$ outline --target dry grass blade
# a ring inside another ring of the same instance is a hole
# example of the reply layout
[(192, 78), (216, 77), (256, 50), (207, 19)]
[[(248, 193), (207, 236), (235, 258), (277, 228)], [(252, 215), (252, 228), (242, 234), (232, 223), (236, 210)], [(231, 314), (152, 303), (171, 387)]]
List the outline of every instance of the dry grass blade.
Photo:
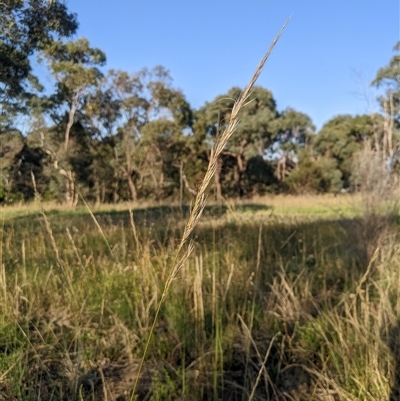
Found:
[(268, 373), (266, 369), (266, 364), (274, 342), (279, 333), (277, 333), (271, 340), (267, 350), (264, 358), (262, 361), (258, 374), (256, 378), (256, 381), (253, 387), (250, 395), (248, 401), (250, 401), (254, 398), (256, 390), (261, 378), (261, 377), (263, 370), (268, 379), (270, 379)]
[(173, 265), (168, 275), (160, 301), (158, 305), (153, 323), (149, 333), (133, 390), (130, 399), (132, 401), (134, 397), (139, 379), (146, 355), (163, 302), (166, 297), (171, 284), (190, 255), (193, 249), (193, 245), (191, 241), (182, 256), (180, 256), (184, 247), (190, 236), (200, 219), (207, 203), (207, 189), (217, 169), (219, 157), (236, 128), (239, 122), (238, 118), (239, 112), (245, 105), (253, 87), (260, 75), (266, 62), (288, 23), (290, 19), (290, 16), (285, 22), (257, 67), (250, 81), (234, 104), (228, 124), (222, 135), (218, 137), (212, 149), (207, 170), (199, 188), (188, 219), (182, 238), (178, 247)]
[(115, 259), (114, 254), (109, 242), (108, 241), (103, 230), (98, 221), (94, 215), (89, 205), (84, 198), (78, 189), (77, 188), (77, 192), (79, 196), (83, 202), (89, 213), (93, 221), (100, 233), (103, 239), (107, 246), (107, 248), (111, 256), (111, 257)]
[(139, 238), (137, 233), (136, 226), (134, 221), (133, 212), (130, 204), (128, 201), (128, 206), (130, 221), (131, 226), (135, 242), (136, 247), (136, 251), (139, 252), (141, 247), (140, 246)]

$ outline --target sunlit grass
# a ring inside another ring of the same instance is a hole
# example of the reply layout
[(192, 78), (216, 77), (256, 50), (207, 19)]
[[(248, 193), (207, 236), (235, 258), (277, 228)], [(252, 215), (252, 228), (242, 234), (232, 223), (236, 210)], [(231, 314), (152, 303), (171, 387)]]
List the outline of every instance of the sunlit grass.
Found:
[[(253, 214), (257, 213), (267, 216), (271, 215), (286, 216), (305, 216), (316, 215), (320, 217), (335, 217), (339, 216), (350, 217), (359, 215), (361, 212), (361, 197), (357, 194), (333, 196), (335, 195), (316, 195), (302, 196), (280, 195), (257, 197), (250, 200), (231, 200), (223, 203), (223, 206), (232, 214), (242, 215), (243, 214)], [(130, 207), (135, 210), (145, 210), (151, 208), (159, 208), (163, 207), (177, 210), (181, 210), (182, 205), (175, 201), (166, 203), (160, 202), (146, 202), (90, 205), (94, 213), (107, 213), (128, 211)], [(0, 216), (7, 219), (22, 216), (28, 216), (40, 212), (40, 205), (36, 202), (29, 203), (19, 203), (15, 205), (0, 206)], [(52, 213), (69, 214), (89, 214), (88, 208), (82, 205), (72, 208), (53, 202), (42, 203), (44, 211)], [(211, 199), (208, 203), (209, 206), (215, 208), (220, 206)], [(185, 203), (183, 207), (187, 212), (189, 203)]]

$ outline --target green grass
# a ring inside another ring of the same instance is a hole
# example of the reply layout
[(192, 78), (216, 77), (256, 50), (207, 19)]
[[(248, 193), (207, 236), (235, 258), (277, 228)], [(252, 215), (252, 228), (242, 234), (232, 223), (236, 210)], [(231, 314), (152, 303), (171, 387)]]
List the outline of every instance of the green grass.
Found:
[[(339, 206), (341, 213), (329, 214), (335, 199), (325, 207), (317, 197), (309, 208), (299, 200), (298, 206), (278, 205), (289, 199), (276, 199), (207, 207), (204, 220), (194, 230), (195, 250), (175, 279), (162, 306), (138, 388), (138, 399), (168, 400), (182, 397), (195, 400), (246, 400), (252, 395), (257, 400), (319, 400), (342, 399), (388, 400), (396, 362), (392, 344), (399, 310), (399, 288), (397, 227), (367, 236), (368, 221), (344, 203)], [(6, 396), (24, 400), (116, 399), (117, 395), (127, 399), (137, 375), (139, 361), (183, 230), (189, 208), (152, 206), (134, 209), (134, 216), (140, 244), (135, 242), (128, 211), (123, 207), (94, 212), (112, 252), (110, 252), (90, 213), (83, 209), (76, 211), (46, 211), (46, 218), (33, 207), (19, 214), (5, 210), (1, 233), (2, 269), (0, 276), (0, 350), (0, 389)]]

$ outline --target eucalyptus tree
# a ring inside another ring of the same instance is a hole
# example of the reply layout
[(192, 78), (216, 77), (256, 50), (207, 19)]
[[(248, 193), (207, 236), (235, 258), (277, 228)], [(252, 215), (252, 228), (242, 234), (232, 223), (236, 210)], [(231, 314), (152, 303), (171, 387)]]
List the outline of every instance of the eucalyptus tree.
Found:
[(59, 108), (63, 108), (67, 111), (68, 117), (64, 137), (64, 147), (67, 152), (70, 136), (70, 131), (75, 119), (75, 116), (79, 108), (82, 108), (85, 98), (92, 89), (97, 87), (103, 77), (103, 73), (98, 68), (106, 63), (106, 56), (99, 48), (91, 48), (89, 42), (86, 38), (81, 38), (75, 41), (69, 41), (64, 43), (60, 41), (55, 41), (47, 47), (44, 52), (44, 56), (48, 61), (50, 70), (56, 80), (56, 92), (52, 99)]
[[(192, 111), (182, 92), (172, 87), (169, 75), (161, 81), (156, 80), (149, 85), (152, 98), (157, 110), (142, 128), (139, 143), (141, 151), (139, 154), (146, 155), (146, 160), (143, 160), (143, 173), (147, 175), (147, 188), (161, 198), (173, 196), (179, 187), (182, 199), (183, 185), (190, 190), (184, 171), (189, 163), (193, 163), (193, 156), (189, 134), (193, 118)], [(149, 183), (153, 184), (149, 188)]]
[[(231, 189), (239, 196), (243, 196), (246, 191), (243, 186), (242, 179), (247, 167), (248, 161), (253, 157), (263, 157), (268, 149), (270, 149), (276, 139), (278, 132), (278, 128), (277, 121), (279, 114), (276, 108), (276, 103), (270, 91), (261, 87), (255, 87), (247, 104), (240, 113), (240, 124), (232, 136), (231, 140), (222, 153), (219, 168), (216, 174), (216, 184), (218, 197), (221, 197), (221, 182), (222, 178), (221, 173), (226, 172), (230, 165), (232, 168), (234, 188)], [(199, 110), (198, 118), (204, 121), (197, 124), (197, 129), (205, 129), (205, 138), (213, 138), (220, 132), (224, 130), (229, 121), (231, 111), (236, 100), (239, 96), (241, 92), (240, 88), (234, 87), (224, 95), (219, 96), (210, 103), (206, 103), (204, 107)]]
[(170, 184), (170, 179), (174, 174), (174, 169), (170, 167), (176, 162), (176, 152), (175, 141), (179, 135), (183, 136), (182, 131), (191, 124), (191, 110), (182, 93), (171, 86), (172, 80), (168, 72), (164, 67), (158, 66), (151, 70), (145, 69), (133, 74), (122, 71), (109, 71), (103, 86), (103, 95), (108, 94), (113, 105), (108, 111), (113, 110), (112, 120), (108, 119), (108, 125), (102, 124), (102, 130), (105, 135), (115, 139), (114, 156), (113, 164), (114, 168), (114, 181), (122, 184), (121, 177), (125, 179), (128, 185), (130, 200), (137, 200), (140, 191), (145, 196), (155, 195), (160, 196)]
[[(328, 162), (324, 164), (326, 168), (332, 170), (334, 169), (340, 172), (342, 186), (347, 187), (349, 186), (354, 167), (354, 156), (358, 153), (367, 145), (376, 148), (380, 144), (375, 140), (381, 135), (382, 119), (376, 116), (364, 115), (355, 116), (347, 115), (340, 115), (333, 118), (324, 124), (314, 141), (314, 154), (317, 159), (329, 159), (335, 162), (333, 164)], [(338, 184), (335, 185), (337, 191)]]
[(36, 52), (42, 50), (55, 40), (71, 36), (76, 31), (78, 26), (75, 14), (69, 12), (63, 1), (33, 0), (2, 0), (0, 4), (0, 131), (12, 126), (15, 115), (19, 113), (26, 113), (28, 109), (28, 102), (41, 87), (37, 79), (32, 72), (32, 55)]
[(400, 41), (395, 45), (394, 50), (396, 53), (391, 59), (388, 65), (379, 69), (372, 83), (375, 87), (382, 88), (386, 91), (378, 99), (384, 114), (384, 135), (382, 143), (382, 151), (384, 155), (384, 158), (389, 157), (391, 162), (394, 163), (394, 153), (396, 145), (400, 140), (400, 63)]
[(118, 190), (120, 178), (116, 161), (117, 157), (116, 151), (119, 140), (116, 133), (122, 115), (121, 110), (121, 102), (115, 96), (108, 84), (108, 73), (102, 81), (98, 88), (86, 98), (83, 110), (82, 121), (87, 130), (91, 134), (90, 149), (92, 161), (92, 168), (91, 168), (94, 191), (92, 191), (95, 200), (97, 204), (107, 202), (117, 202), (119, 197)]
[(311, 145), (315, 132), (315, 128), (310, 117), (303, 113), (297, 111), (292, 108), (286, 108), (280, 115), (277, 121), (278, 131), (275, 144), (269, 151), (280, 158), (277, 163), (276, 174), (279, 181), (284, 181), (290, 170), (294, 168), (299, 158), (299, 151), (303, 148), (305, 153), (310, 153), (311, 149)]
[[(90, 47), (89, 41), (83, 37), (75, 41), (62, 42), (56, 41), (47, 46), (43, 52), (45, 58), (56, 81), (56, 93), (50, 97), (53, 103), (53, 111), (51, 115), (56, 124), (53, 130), (55, 136), (60, 134), (59, 130), (63, 126), (63, 141), (56, 137), (51, 141), (61, 165), (59, 171), (65, 178), (65, 202), (74, 204), (77, 200), (77, 193), (75, 185), (76, 176), (82, 173), (84, 167), (87, 171), (88, 139), (83, 124), (77, 118), (83, 111), (86, 98), (97, 88), (101, 81), (103, 75), (99, 68), (105, 64), (106, 58), (104, 53), (99, 49)], [(74, 136), (71, 144), (71, 130), (75, 124)], [(70, 145), (74, 147), (74, 152), (69, 152)]]

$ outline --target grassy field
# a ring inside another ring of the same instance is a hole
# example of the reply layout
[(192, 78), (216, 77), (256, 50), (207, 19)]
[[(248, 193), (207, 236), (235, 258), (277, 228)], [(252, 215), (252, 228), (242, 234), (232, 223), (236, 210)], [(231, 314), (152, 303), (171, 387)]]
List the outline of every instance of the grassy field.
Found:
[[(245, 202), (206, 206), (203, 221), (193, 230), (194, 250), (172, 282), (160, 312), (139, 379), (135, 398), (142, 400), (379, 400), (398, 399), (400, 325), (399, 321), (400, 289), (398, 227), (392, 215), (364, 213), (360, 198), (345, 195), (334, 197), (268, 197)], [(139, 372), (139, 366), (189, 212), (188, 205), (134, 205), (131, 216), (126, 204), (89, 209), (64, 210), (61, 206), (32, 204), (1, 209), (0, 326), (0, 400), (128, 400)]]

